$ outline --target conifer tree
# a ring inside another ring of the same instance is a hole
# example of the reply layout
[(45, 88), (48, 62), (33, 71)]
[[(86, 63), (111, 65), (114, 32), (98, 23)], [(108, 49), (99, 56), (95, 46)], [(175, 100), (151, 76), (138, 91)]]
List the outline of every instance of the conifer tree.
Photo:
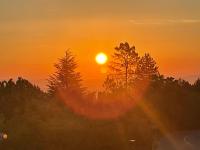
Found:
[(138, 53), (136, 51), (134, 46), (130, 46), (127, 42), (123, 43), (120, 43), (119, 47), (116, 47), (115, 50), (113, 57), (112, 55), (113, 60), (110, 64), (109, 66), (111, 73), (109, 74), (110, 78), (113, 78), (118, 84), (120, 83), (122, 87), (127, 88), (130, 83), (130, 82), (135, 76), (135, 69), (137, 65), (137, 63), (139, 59)]
[(82, 94), (83, 92), (83, 87), (82, 89), (81, 81), (82, 81), (80, 73), (76, 71), (77, 67), (77, 62), (76, 64), (75, 58), (69, 50), (67, 50), (64, 57), (59, 59), (58, 61), (59, 62), (54, 65), (56, 69), (55, 73), (50, 76), (48, 80), (48, 92), (50, 95), (54, 95), (57, 94), (58, 90), (66, 91), (64, 92), (70, 94)]
[(137, 64), (136, 70), (135, 72), (137, 76), (137, 78), (142, 79), (146, 78), (150, 78), (156, 75), (159, 75), (158, 68), (155, 61), (150, 55), (151, 54), (146, 53), (148, 54), (146, 54), (142, 57), (139, 60)]

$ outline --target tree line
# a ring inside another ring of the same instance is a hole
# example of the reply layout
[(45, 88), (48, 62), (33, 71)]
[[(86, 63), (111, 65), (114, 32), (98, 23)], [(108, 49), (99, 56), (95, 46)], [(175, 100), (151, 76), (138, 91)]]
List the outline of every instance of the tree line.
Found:
[[(60, 58), (55, 65), (56, 71), (48, 78), (48, 91), (44, 92), (37, 86), (22, 78), (18, 78), (16, 81), (10, 80), (0, 82), (0, 132), (4, 132), (8, 134), (8, 139), (5, 141), (0, 141), (0, 149), (68, 149), (72, 150), (83, 149), (94, 149), (98, 150), (107, 149), (114, 150), (121, 149), (128, 150), (130, 149), (147, 150), (151, 149), (155, 140), (164, 134), (162, 127), (164, 126), (167, 132), (172, 132), (190, 130), (200, 130), (200, 125), (199, 116), (200, 112), (199, 108), (200, 104), (200, 78), (193, 84), (181, 79), (176, 79), (172, 77), (164, 77), (159, 71), (155, 60), (147, 53), (140, 57), (135, 47), (126, 43), (121, 43), (115, 49), (111, 60), (108, 65), (109, 69), (108, 74), (103, 84), (103, 89), (97, 96), (95, 92), (91, 93), (82, 85), (82, 78), (80, 72), (77, 71), (77, 64), (76, 59), (70, 50), (67, 50), (64, 57)], [(137, 140), (134, 144), (129, 141), (132, 139)]]

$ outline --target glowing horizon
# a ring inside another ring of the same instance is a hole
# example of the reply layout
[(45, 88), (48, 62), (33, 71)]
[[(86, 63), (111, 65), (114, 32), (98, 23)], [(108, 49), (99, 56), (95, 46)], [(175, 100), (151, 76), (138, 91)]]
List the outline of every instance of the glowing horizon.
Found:
[(124, 1), (118, 1), (110, 0), (109, 2), (105, 1), (79, 0), (78, 3), (73, 1), (55, 0), (28, 1), (22, 0), (17, 1), (9, 0), (2, 0), (0, 3), (0, 50), (1, 54), (0, 65), (0, 79), (14, 78), (21, 76), (30, 80), (44, 89), (48, 77), (54, 70), (53, 65), (59, 58), (63, 56), (66, 49), (70, 48), (75, 56), (78, 63), (78, 69), (81, 73), (83, 77), (84, 85), (92, 89), (96, 89), (100, 88), (106, 75), (101, 73), (101, 69), (94, 60), (94, 56), (101, 50), (105, 50), (105, 52), (110, 58), (115, 48), (121, 42), (127, 41), (130, 45), (134, 45), (140, 56), (147, 52), (155, 59), (159, 67), (161, 74), (183, 78), (192, 82), (200, 76), (200, 47), (199, 43), (200, 39), (200, 1), (196, 0), (171, 0), (155, 1), (151, 2), (147, 0), (137, 1), (126, 0)]

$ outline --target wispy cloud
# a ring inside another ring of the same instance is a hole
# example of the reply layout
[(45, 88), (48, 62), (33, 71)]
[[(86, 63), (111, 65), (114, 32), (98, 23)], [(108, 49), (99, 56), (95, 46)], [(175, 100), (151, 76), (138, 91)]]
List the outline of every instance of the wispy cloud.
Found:
[(174, 24), (193, 24), (200, 23), (200, 19), (141, 19), (143, 20), (135, 19), (130, 19), (129, 22), (130, 22), (137, 25), (159, 25)]

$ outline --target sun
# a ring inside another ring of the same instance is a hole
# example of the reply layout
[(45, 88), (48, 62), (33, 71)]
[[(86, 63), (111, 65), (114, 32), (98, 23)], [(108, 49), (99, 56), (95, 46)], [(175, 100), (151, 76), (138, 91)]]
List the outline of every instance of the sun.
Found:
[(107, 62), (108, 58), (106, 54), (102, 52), (101, 52), (97, 54), (96, 57), (96, 62), (101, 65), (105, 64)]

